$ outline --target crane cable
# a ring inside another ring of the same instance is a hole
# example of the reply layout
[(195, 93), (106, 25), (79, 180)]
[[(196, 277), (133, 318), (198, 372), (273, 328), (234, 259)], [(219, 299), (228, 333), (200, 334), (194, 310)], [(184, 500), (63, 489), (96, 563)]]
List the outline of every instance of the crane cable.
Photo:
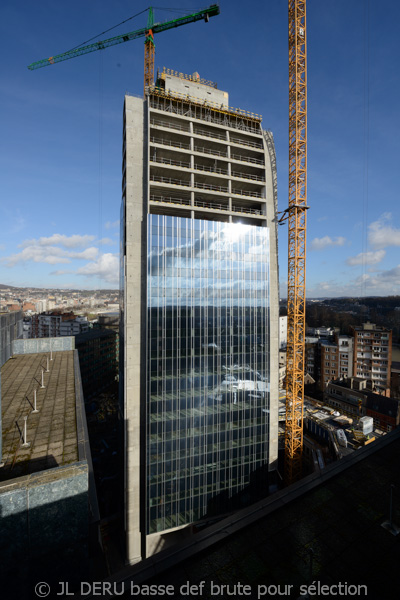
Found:
[(140, 15), (148, 10), (149, 7), (140, 12), (128, 18), (116, 25), (104, 31), (74, 47), (66, 52), (70, 52), (96, 39), (100, 36), (107, 33), (112, 30), (129, 21)]
[(99, 204), (99, 264), (99, 285), (101, 291), (102, 285), (103, 275), (102, 271), (103, 267), (102, 233), (103, 193), (103, 173), (102, 169), (103, 155), (103, 98), (104, 94), (103, 77), (103, 54), (99, 52), (99, 123), (98, 127), (99, 143), (98, 163), (99, 169), (99, 188), (98, 192), (99, 196), (98, 200)]
[(370, 131), (370, 37), (370, 0), (365, 3), (364, 24), (364, 114), (363, 127), (364, 149), (363, 172), (363, 213), (362, 236), (362, 265), (361, 288), (361, 296), (365, 298), (367, 285), (366, 278), (366, 271), (368, 251), (368, 211), (369, 191), (368, 187), (369, 173), (369, 153)]
[[(82, 46), (115, 29), (127, 22), (148, 11), (150, 7), (147, 8), (124, 20), (118, 24), (104, 31), (81, 43), (66, 52), (70, 52)], [(161, 10), (172, 12), (179, 12), (186, 13), (186, 9), (177, 8), (155, 7), (151, 7)]]

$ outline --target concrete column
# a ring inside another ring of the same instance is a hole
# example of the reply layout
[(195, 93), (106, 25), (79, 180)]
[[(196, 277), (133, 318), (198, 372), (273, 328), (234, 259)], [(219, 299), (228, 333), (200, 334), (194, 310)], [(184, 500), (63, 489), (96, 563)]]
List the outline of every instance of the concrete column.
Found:
[(191, 134), (190, 141), (190, 151), (193, 152), (194, 150), (194, 146), (193, 129), (193, 123), (194, 122), (190, 121), (190, 136)]

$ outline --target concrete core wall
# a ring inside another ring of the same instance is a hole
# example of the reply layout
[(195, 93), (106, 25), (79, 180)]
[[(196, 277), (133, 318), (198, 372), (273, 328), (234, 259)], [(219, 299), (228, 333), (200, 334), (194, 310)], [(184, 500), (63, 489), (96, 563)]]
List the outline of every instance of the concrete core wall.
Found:
[(279, 283), (278, 260), (277, 219), (277, 204), (276, 165), (275, 148), (272, 133), (268, 131), (263, 132), (266, 163), (266, 202), (267, 220), (270, 233), (270, 348), (270, 438), (269, 468), (271, 471), (277, 469), (278, 455), (278, 413), (279, 391)]
[(146, 246), (146, 241), (143, 237), (144, 168), (144, 104), (141, 98), (125, 96), (125, 142), (124, 161), (126, 186), (123, 195), (123, 201), (125, 205), (125, 277), (124, 300), (124, 334), (125, 344), (124, 367), (124, 393), (125, 447), (125, 523), (127, 546), (127, 561), (131, 564), (141, 560), (141, 544), (140, 521), (141, 506), (140, 489), (140, 466), (141, 404), (141, 342), (142, 328), (141, 319), (143, 286), (141, 278), (146, 276), (142, 271), (142, 254)]
[(222, 105), (226, 107), (229, 105), (229, 97), (228, 93), (210, 86), (195, 82), (190, 80), (167, 74), (162, 74), (162, 77), (165, 81), (165, 90), (185, 95), (189, 95), (203, 100)]

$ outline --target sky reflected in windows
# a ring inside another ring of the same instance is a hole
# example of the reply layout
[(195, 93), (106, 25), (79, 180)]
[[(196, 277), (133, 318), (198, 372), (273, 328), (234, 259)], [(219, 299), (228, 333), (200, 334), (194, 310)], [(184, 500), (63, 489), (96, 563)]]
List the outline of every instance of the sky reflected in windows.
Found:
[(148, 431), (147, 454), (148, 502), (147, 532), (151, 533), (182, 525), (243, 505), (256, 498), (266, 481), (265, 471), (268, 467), (269, 379), (269, 230), (265, 228), (148, 214), (148, 269), (147, 292), (148, 318), (147, 361), (147, 425)]

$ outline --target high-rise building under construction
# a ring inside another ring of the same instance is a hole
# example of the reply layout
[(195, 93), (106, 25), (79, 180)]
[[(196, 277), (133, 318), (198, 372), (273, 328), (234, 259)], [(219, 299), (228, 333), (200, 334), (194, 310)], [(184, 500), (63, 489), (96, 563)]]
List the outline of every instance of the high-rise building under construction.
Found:
[(128, 561), (133, 563), (160, 549), (168, 534), (253, 501), (268, 490), (268, 473), (276, 468), (278, 445), (278, 286), (276, 208), (277, 202), (275, 152), (272, 134), (261, 127), (261, 116), (229, 107), (228, 94), (196, 74), (187, 76), (164, 69), (153, 88), (148, 88), (145, 99), (126, 95), (124, 107), (120, 274), (121, 288), (121, 394), (125, 433), (125, 521)]

